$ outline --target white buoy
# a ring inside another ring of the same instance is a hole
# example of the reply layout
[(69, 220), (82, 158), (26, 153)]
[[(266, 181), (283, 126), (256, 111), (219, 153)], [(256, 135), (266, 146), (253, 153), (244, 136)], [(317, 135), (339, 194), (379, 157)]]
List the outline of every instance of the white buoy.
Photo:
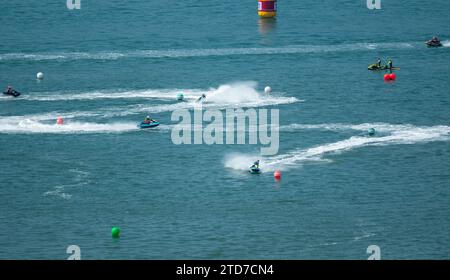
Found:
[(265, 94), (267, 94), (271, 93), (272, 90), (270, 86), (266, 86), (264, 90)]
[(38, 72), (36, 76), (38, 80), (42, 80), (44, 78), (44, 74), (42, 72)]

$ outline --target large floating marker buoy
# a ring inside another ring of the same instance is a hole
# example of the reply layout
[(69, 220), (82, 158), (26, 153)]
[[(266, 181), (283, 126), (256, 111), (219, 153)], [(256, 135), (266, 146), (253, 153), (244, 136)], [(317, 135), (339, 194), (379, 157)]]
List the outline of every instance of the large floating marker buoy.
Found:
[(42, 72), (38, 72), (36, 75), (36, 77), (38, 80), (42, 80), (44, 78), (44, 74)]
[(183, 101), (184, 99), (184, 94), (182, 93), (178, 93), (177, 96), (177, 100), (179, 101)]
[(111, 232), (112, 237), (115, 238), (119, 238), (120, 236), (120, 228), (116, 227), (112, 227)]
[(267, 18), (272, 18), (276, 16), (277, 10), (277, 1), (275, 0), (258, 0), (258, 14), (260, 17)]
[(58, 117), (56, 122), (58, 125), (62, 125), (64, 122), (64, 121), (62, 117)]
[(266, 86), (264, 90), (265, 94), (270, 94), (272, 90), (270, 86)]

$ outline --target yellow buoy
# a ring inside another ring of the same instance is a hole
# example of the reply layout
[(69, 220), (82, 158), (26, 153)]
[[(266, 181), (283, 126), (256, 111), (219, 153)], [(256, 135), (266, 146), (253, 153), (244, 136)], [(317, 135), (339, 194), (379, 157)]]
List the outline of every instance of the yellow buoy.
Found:
[(258, 15), (261, 17), (268, 18), (272, 18), (276, 16), (277, 10), (277, 1), (275, 0), (258, 0)]

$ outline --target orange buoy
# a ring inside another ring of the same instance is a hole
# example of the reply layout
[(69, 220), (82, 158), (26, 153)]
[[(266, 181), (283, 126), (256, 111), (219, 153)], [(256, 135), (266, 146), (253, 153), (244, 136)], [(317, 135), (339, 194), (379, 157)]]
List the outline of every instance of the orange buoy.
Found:
[(277, 181), (281, 180), (281, 171), (277, 170), (274, 172), (274, 177)]
[(275, 0), (258, 0), (258, 14), (260, 17), (267, 18), (272, 18), (276, 16), (277, 10), (277, 1)]
[(55, 122), (59, 125), (61, 125), (65, 122), (64, 121), (62, 117), (58, 117), (57, 120), (57, 122)]

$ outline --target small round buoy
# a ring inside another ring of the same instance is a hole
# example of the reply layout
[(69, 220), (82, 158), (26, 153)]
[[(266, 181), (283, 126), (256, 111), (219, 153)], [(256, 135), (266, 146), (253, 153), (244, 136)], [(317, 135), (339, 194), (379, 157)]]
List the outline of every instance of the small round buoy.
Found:
[(374, 128), (369, 128), (368, 131), (368, 135), (372, 136), (376, 134), (374, 133), (376, 132)]
[(395, 81), (396, 79), (396, 74), (394, 73), (393, 73), (389, 74), (390, 81), (391, 80)]
[(55, 122), (59, 125), (61, 125), (65, 122), (64, 121), (62, 117), (58, 117), (57, 120), (57, 122)]
[(112, 237), (115, 238), (119, 238), (120, 236), (120, 228), (116, 227), (112, 227), (111, 232)]
[(184, 94), (182, 93), (178, 93), (177, 96), (177, 100), (179, 101), (183, 101), (184, 99)]
[(384, 77), (384, 81), (390, 81), (391, 79), (390, 74), (385, 74)]
[(266, 86), (264, 90), (265, 94), (267, 94), (271, 93), (272, 90), (270, 86)]
[(44, 74), (42, 72), (38, 72), (36, 76), (36, 77), (38, 80), (42, 80), (44, 78)]
[(274, 178), (277, 180), (281, 180), (281, 171), (277, 170), (274, 172)]

